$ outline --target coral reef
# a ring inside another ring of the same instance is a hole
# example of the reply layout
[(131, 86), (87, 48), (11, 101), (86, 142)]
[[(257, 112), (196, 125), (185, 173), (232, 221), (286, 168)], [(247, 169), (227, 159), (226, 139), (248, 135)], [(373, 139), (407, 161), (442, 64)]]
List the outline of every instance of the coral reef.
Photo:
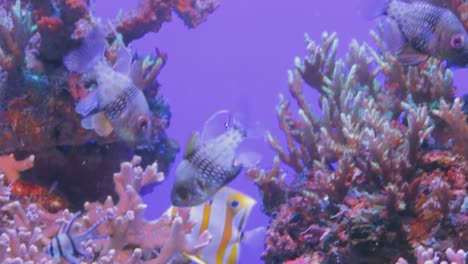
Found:
[[(377, 32), (373, 32), (378, 49), (353, 41), (344, 60), (337, 58), (338, 40), (336, 34), (323, 33), (321, 46), (306, 35), (308, 55), (303, 59), (295, 58), (295, 70), (289, 71), (289, 91), (298, 108), (297, 115), (286, 96), (282, 95), (276, 110), (280, 127), (286, 138), (285, 148), (271, 133), (266, 137), (277, 154), (272, 170), (250, 169), (247, 174), (259, 187), (263, 200), (263, 211), (271, 217), (262, 258), (268, 263), (394, 263), (438, 263), (441, 259), (454, 263), (465, 263), (468, 244), (468, 186), (467, 117), (463, 110), (463, 99), (455, 97), (455, 88), (452, 82), (452, 72), (434, 58), (416, 67), (404, 67), (387, 51)], [(303, 93), (305, 84), (315, 90), (319, 97), (319, 112)], [(281, 169), (283, 165), (288, 166), (295, 179), (287, 185)]]
[[(195, 224), (189, 221), (189, 210), (182, 210), (181, 214), (174, 219), (166, 216), (150, 221), (143, 219), (143, 213), (147, 206), (142, 200), (138, 192), (143, 186), (164, 180), (164, 174), (158, 171), (158, 167), (155, 162), (144, 169), (138, 165), (141, 161), (140, 157), (135, 156), (131, 161), (122, 163), (120, 167), (120, 172), (114, 174), (113, 178), (118, 201), (116, 201), (109, 196), (104, 202), (89, 202), (84, 205), (84, 212), (72, 228), (73, 234), (82, 232), (101, 219), (106, 219), (98, 228), (98, 233), (105, 239), (86, 241), (77, 247), (85, 247), (87, 252), (94, 256), (93, 263), (167, 263), (182, 257), (181, 252), (194, 254), (211, 240), (209, 233), (205, 232), (198, 237), (193, 237), (186, 235)], [(70, 221), (72, 215), (68, 209), (62, 210), (52, 214), (40, 204), (16, 200), (12, 194), (12, 187), (5, 185), (5, 174), (0, 174), (0, 197), (1, 217), (0, 228), (2, 232), (0, 239), (0, 263), (59, 263), (59, 259), (46, 254), (45, 249), (52, 237), (57, 233), (61, 223)]]
[[(0, 11), (0, 111), (0, 155), (12, 154), (21, 159), (35, 154), (35, 167), (23, 174), (20, 179), (45, 186), (55, 186), (54, 191), (62, 195), (69, 201), (72, 208), (79, 209), (86, 200), (103, 200), (109, 193), (115, 196), (110, 175), (118, 168), (121, 161), (128, 160), (134, 155), (142, 155), (143, 164), (151, 164), (156, 158), (162, 171), (167, 171), (179, 149), (178, 145), (166, 135), (165, 131), (169, 124), (171, 115), (168, 104), (159, 94), (159, 85), (156, 79), (167, 59), (167, 54), (157, 51), (153, 54), (143, 56), (135, 55), (133, 59), (131, 77), (136, 86), (142, 90), (150, 107), (152, 124), (151, 143), (143, 146), (130, 146), (113, 133), (107, 137), (100, 137), (94, 131), (83, 129), (80, 123), (82, 118), (75, 111), (75, 106), (79, 100), (88, 95), (95, 85), (95, 77), (89, 74), (72, 73), (67, 70), (62, 61), (64, 56), (81, 45), (83, 39), (95, 25), (100, 24), (108, 42), (105, 57), (110, 65), (117, 63), (119, 58), (119, 48), (141, 37), (148, 32), (158, 32), (163, 23), (172, 20), (171, 12), (175, 11), (186, 23), (188, 27), (194, 27), (203, 21), (218, 5), (216, 1), (203, 1), (183, 0), (175, 1), (153, 0), (141, 0), (136, 9), (120, 13), (118, 17), (106, 24), (93, 16), (90, 1), (82, 0), (47, 1), (33, 0), (29, 1), (10, 0), (1, 2)], [(83, 175), (90, 175), (84, 180)]]

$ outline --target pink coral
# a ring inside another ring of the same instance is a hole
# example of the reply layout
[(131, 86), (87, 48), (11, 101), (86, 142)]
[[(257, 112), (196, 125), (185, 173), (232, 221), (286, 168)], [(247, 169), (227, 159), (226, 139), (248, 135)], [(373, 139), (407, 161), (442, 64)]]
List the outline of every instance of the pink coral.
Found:
[[(141, 160), (138, 156), (131, 161), (122, 163), (120, 172), (114, 175), (114, 184), (119, 199), (116, 204), (110, 196), (104, 203), (94, 202), (85, 204), (85, 215), (77, 220), (76, 228), (82, 232), (105, 216), (111, 219), (98, 226), (98, 232), (104, 235), (109, 235), (109, 238), (98, 242), (90, 240), (86, 245), (87, 251), (96, 253), (95, 262), (100, 263), (137, 263), (143, 261), (150, 263), (166, 263), (170, 260), (180, 258), (182, 252), (194, 254), (210, 242), (211, 237), (208, 232), (204, 232), (198, 237), (191, 237), (190, 230), (195, 224), (189, 221), (189, 210), (182, 211), (180, 216), (172, 219), (168, 216), (164, 216), (159, 219), (148, 221), (143, 218), (143, 213), (147, 206), (142, 201), (138, 191), (145, 185), (161, 181), (165, 178), (158, 170), (156, 163), (149, 166), (144, 170), (138, 166)], [(0, 228), (4, 231), (0, 238), (0, 262), (5, 263), (16, 263), (16, 261), (33, 261), (37, 263), (45, 263), (51, 261), (52, 257), (43, 253), (48, 241), (57, 232), (61, 222), (71, 220), (72, 214), (67, 210), (51, 214), (35, 204), (23, 204), (13, 200), (10, 194), (10, 187), (4, 185), (3, 175), (0, 175), (0, 200), (2, 208), (2, 220)]]
[(0, 156), (0, 171), (4, 173), (9, 182), (11, 182), (19, 179), (19, 173), (23, 171), (27, 170), (33, 167), (34, 161), (34, 155), (32, 155), (21, 161), (17, 161), (14, 156), (13, 154), (12, 154), (4, 156)]

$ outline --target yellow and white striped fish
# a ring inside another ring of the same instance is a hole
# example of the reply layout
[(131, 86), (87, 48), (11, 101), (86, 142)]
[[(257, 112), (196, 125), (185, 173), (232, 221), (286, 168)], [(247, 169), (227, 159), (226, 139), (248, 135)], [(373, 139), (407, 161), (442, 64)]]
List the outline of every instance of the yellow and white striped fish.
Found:
[[(212, 235), (212, 239), (209, 244), (205, 247), (195, 256), (184, 254), (184, 256), (197, 263), (222, 264), (233, 264), (238, 263), (240, 248), (240, 243), (242, 242), (244, 234), (244, 229), (247, 220), (253, 207), (256, 203), (254, 199), (247, 195), (234, 189), (225, 186), (214, 195), (210, 201), (204, 203), (190, 208), (190, 220), (196, 223), (191, 232), (192, 235), (197, 236), (206, 230)], [(173, 217), (178, 216), (178, 207), (172, 206), (164, 213)]]

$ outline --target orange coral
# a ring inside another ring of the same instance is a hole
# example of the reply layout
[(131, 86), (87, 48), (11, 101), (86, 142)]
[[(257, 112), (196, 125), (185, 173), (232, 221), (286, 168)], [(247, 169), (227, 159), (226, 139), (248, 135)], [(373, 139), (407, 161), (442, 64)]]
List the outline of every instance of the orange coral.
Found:
[(47, 31), (52, 32), (57, 32), (57, 31), (62, 29), (63, 27), (63, 22), (61, 19), (53, 17), (43, 16), (38, 20), (37, 24), (42, 33)]
[(13, 154), (9, 154), (11, 155), (0, 156), (0, 171), (4, 173), (7, 178), (9, 182), (19, 179), (19, 173), (26, 170), (31, 169), (34, 163), (34, 155), (32, 155), (27, 158), (23, 160), (19, 161), (16, 160)]
[(46, 188), (37, 184), (20, 181), (15, 181), (12, 186), (11, 191), (12, 195), (17, 199), (27, 204), (32, 203), (38, 204), (49, 212), (55, 213), (68, 207), (69, 205), (67, 201), (61, 197), (54, 194)]

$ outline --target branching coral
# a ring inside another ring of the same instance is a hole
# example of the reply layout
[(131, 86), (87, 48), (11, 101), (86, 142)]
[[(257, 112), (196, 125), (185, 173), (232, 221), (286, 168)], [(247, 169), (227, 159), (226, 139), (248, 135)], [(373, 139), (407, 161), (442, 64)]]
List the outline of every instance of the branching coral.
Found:
[[(303, 263), (311, 259), (319, 263), (395, 263), (400, 256), (414, 263), (414, 253), (421, 244), (430, 248), (440, 256), (450, 248), (468, 248), (466, 236), (468, 215), (461, 209), (467, 194), (468, 181), (466, 171), (466, 116), (461, 110), (462, 102), (455, 98), (451, 72), (439, 61), (432, 59), (417, 67), (404, 68), (385, 48), (377, 33), (373, 34), (379, 47), (379, 52), (365, 44), (351, 43), (345, 61), (336, 57), (338, 42), (336, 34), (323, 33), (321, 46), (306, 36), (308, 55), (303, 59), (295, 58), (296, 69), (289, 72), (289, 90), (299, 109), (296, 115), (292, 112), (290, 102), (282, 95), (276, 111), (280, 127), (285, 133), (287, 145), (284, 149), (275, 137), (268, 135), (267, 139), (278, 154), (278, 158), (295, 172), (295, 180), (287, 186), (281, 178), (277, 159), (272, 171), (252, 170), (248, 173), (255, 181), (263, 194), (264, 211), (271, 216), (263, 258), (270, 264), (296, 259), (293, 263)], [(318, 91), (321, 113), (314, 112), (303, 92), (303, 82)], [(273, 199), (265, 193), (277, 195)]]
[[(95, 263), (164, 263), (181, 257), (182, 252), (194, 254), (208, 243), (212, 237), (206, 231), (198, 237), (191, 237), (190, 230), (195, 224), (189, 221), (189, 211), (185, 210), (175, 219), (166, 216), (150, 221), (144, 219), (143, 214), (146, 207), (138, 193), (144, 185), (162, 181), (164, 177), (155, 163), (143, 170), (139, 165), (141, 158), (135, 156), (132, 161), (122, 163), (120, 172), (114, 175), (114, 182), (118, 199), (116, 203), (110, 196), (104, 203), (94, 202), (85, 204), (84, 214), (73, 227), (76, 233), (82, 232), (104, 217), (110, 218), (98, 227), (98, 233), (109, 237), (98, 241), (89, 241), (83, 245), (89, 253), (93, 253)], [(51, 263), (54, 259), (44, 253), (44, 248), (52, 237), (56, 234), (61, 223), (69, 221), (73, 215), (67, 210), (61, 211), (54, 214), (49, 213), (43, 208), (33, 203), (22, 203), (12, 198), (10, 187), (4, 185), (4, 174), (0, 174), (0, 179), (1, 227), (2, 233), (0, 240), (0, 262), (5, 263), (23, 263), (28, 260), (37, 263)]]
[[(63, 57), (81, 45), (84, 39), (94, 27), (99, 27), (106, 36), (107, 43), (105, 59), (112, 66), (119, 62), (122, 46), (127, 47), (130, 42), (141, 37), (146, 33), (159, 31), (163, 23), (171, 20), (171, 13), (174, 9), (190, 27), (194, 27), (204, 20), (217, 6), (217, 1), (190, 1), (142, 0), (136, 9), (121, 13), (119, 17), (108, 23), (103, 23), (95, 17), (89, 1), (81, 0), (48, 1), (36, 0), (26, 1), (18, 0), (2, 1), (0, 9), (0, 154), (4, 155), (12, 153), (21, 159), (32, 153), (36, 156), (36, 166), (23, 175), (24, 179), (47, 186), (56, 185), (59, 191), (65, 194), (73, 208), (81, 207), (85, 200), (102, 200), (113, 191), (110, 178), (91, 177), (85, 181), (80, 179), (81, 175), (110, 175), (118, 166), (121, 161), (130, 159), (135, 154), (143, 156), (143, 163), (148, 164), (157, 159), (162, 170), (168, 169), (178, 149), (177, 144), (166, 135), (165, 131), (169, 124), (171, 115), (168, 105), (159, 93), (159, 85), (156, 80), (167, 59), (167, 54), (157, 51), (153, 54), (143, 56), (135, 54), (129, 76), (136, 86), (143, 91), (151, 112), (149, 118), (152, 124), (149, 143), (144, 146), (130, 146), (113, 133), (107, 137), (100, 137), (92, 130), (85, 130), (80, 123), (83, 118), (75, 112), (75, 105), (95, 87), (96, 82), (94, 74), (70, 73), (63, 64)], [(84, 181), (94, 188), (78, 188)]]

